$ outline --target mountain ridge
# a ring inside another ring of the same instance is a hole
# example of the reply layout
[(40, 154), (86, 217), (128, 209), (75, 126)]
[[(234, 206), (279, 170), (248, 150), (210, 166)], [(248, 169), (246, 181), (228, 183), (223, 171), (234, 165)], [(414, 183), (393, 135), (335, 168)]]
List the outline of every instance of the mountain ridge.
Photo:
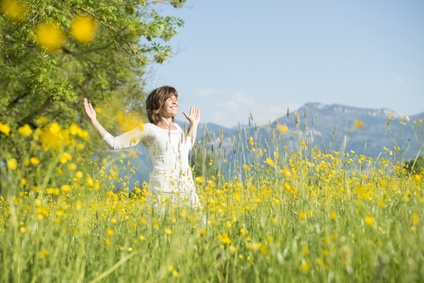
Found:
[(402, 149), (402, 159), (414, 159), (424, 142), (424, 126), (417, 126), (424, 118), (424, 112), (409, 116), (400, 115), (391, 109), (385, 108), (378, 109), (357, 107), (338, 104), (326, 104), (315, 102), (310, 102), (267, 124), (257, 124), (252, 122), (248, 124), (230, 128), (211, 123), (207, 123), (199, 127), (198, 139), (208, 136), (220, 137), (221, 140), (232, 139), (241, 131), (245, 131), (246, 135), (253, 135), (259, 131), (263, 139), (268, 139), (267, 130), (275, 130), (278, 125), (286, 125), (288, 129), (288, 135), (301, 131), (306, 136), (312, 136), (314, 144), (326, 147), (339, 148), (346, 145), (345, 150), (359, 152), (374, 158), (380, 155), (386, 148), (392, 150), (396, 146)]

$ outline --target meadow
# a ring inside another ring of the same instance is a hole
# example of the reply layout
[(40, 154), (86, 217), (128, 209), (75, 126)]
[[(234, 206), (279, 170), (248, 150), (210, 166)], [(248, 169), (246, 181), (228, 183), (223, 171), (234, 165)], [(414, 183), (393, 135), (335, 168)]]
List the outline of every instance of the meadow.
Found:
[[(246, 149), (243, 157), (234, 162), (205, 152), (202, 160), (205, 170), (194, 175), (203, 209), (194, 210), (183, 204), (171, 206), (160, 213), (146, 202), (147, 183), (143, 182), (132, 184), (127, 180), (137, 170), (130, 160), (139, 158), (135, 152), (124, 152), (111, 167), (109, 157), (90, 158), (98, 146), (92, 144), (91, 134), (75, 124), (64, 126), (40, 118), (37, 130), (27, 125), (14, 129), (0, 122), (0, 155), (5, 162), (1, 165), (0, 226), (0, 282), (422, 282), (424, 278), (424, 192), (424, 171), (409, 172), (394, 156), (403, 149), (397, 148), (390, 149), (382, 147), (382, 154), (374, 159), (351, 151), (333, 150), (326, 152), (300, 137), (295, 148), (288, 145), (285, 135), (299, 129), (289, 129), (283, 125), (274, 130), (273, 139), (266, 144), (252, 137), (234, 142), (233, 147)], [(219, 163), (235, 162), (230, 166), (236, 174), (226, 175)], [(410, 121), (408, 125), (421, 127), (422, 121)], [(113, 192), (117, 181), (123, 186), (119, 192)]]

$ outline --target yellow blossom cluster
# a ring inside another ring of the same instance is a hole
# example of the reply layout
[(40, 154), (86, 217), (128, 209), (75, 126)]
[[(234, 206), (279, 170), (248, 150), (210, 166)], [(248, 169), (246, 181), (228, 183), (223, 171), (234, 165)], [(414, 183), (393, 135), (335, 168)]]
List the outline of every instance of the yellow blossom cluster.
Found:
[[(49, 19), (46, 19), (35, 26), (34, 31), (35, 43), (41, 48), (47, 51), (52, 52), (63, 48), (67, 40), (65, 29), (60, 24)], [(69, 32), (75, 41), (80, 44), (86, 44), (94, 40), (98, 27), (98, 23), (92, 16), (84, 14), (75, 14), (70, 22)], [(3, 16), (14, 22), (22, 22), (26, 20), (31, 11), (30, 7), (21, 1), (17, 0), (2, 0), (0, 3), (0, 11)]]
[(15, 0), (2, 0), (0, 3), (0, 12), (7, 18), (12, 21), (17, 22), (21, 22), (25, 20), (28, 14), (29, 10), (27, 6), (23, 3), (21, 1)]

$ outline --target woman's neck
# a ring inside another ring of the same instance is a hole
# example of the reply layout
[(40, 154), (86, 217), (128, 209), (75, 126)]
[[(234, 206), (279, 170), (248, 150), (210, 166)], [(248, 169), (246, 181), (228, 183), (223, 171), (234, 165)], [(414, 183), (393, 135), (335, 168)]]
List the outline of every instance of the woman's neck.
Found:
[(172, 117), (168, 118), (163, 117), (162, 116), (160, 120), (156, 125), (161, 128), (170, 130), (175, 129), (175, 126), (173, 124)]

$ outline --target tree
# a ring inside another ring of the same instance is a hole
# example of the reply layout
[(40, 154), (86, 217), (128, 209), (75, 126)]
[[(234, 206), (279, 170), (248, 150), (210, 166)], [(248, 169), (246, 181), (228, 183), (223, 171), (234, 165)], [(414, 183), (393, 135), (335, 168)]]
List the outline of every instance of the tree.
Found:
[[(160, 14), (157, 9), (169, 4), (176, 8), (183, 6), (185, 0), (110, 0), (106, 1), (78, 0), (61, 1), (43, 0), (0, 0), (0, 90), (0, 195), (13, 195), (22, 191), (48, 194), (67, 190), (68, 185), (77, 186), (75, 182), (81, 182), (93, 188), (99, 188), (101, 180), (94, 180), (85, 167), (90, 166), (89, 150), (85, 150), (89, 135), (81, 126), (85, 120), (82, 104), (84, 96), (95, 102), (104, 125), (111, 130), (116, 126), (123, 129), (139, 120), (145, 110), (143, 103), (145, 99), (143, 76), (146, 65), (152, 62), (162, 63), (173, 54), (167, 43), (184, 23), (181, 19)], [(100, 139), (93, 139), (100, 143)]]
[(424, 169), (424, 156), (421, 156), (409, 161), (404, 163), (404, 167), (408, 173), (417, 174), (421, 173)]
[(181, 7), (186, 0), (120, 0), (98, 1), (72, 0), (68, 1), (34, 0), (1, 0), (0, 29), (1, 33), (0, 46), (0, 87), (2, 93), (0, 97), (0, 122), (13, 126), (21, 126), (28, 124), (32, 127), (37, 128), (37, 118), (42, 116), (66, 125), (80, 118), (82, 98), (87, 97), (99, 105), (115, 97), (114, 107), (142, 112), (144, 97), (142, 76), (146, 65), (153, 61), (161, 63), (172, 55), (172, 49), (165, 44), (176, 34), (184, 22), (179, 18), (161, 15), (157, 12), (157, 8), (168, 4), (176, 8)]

